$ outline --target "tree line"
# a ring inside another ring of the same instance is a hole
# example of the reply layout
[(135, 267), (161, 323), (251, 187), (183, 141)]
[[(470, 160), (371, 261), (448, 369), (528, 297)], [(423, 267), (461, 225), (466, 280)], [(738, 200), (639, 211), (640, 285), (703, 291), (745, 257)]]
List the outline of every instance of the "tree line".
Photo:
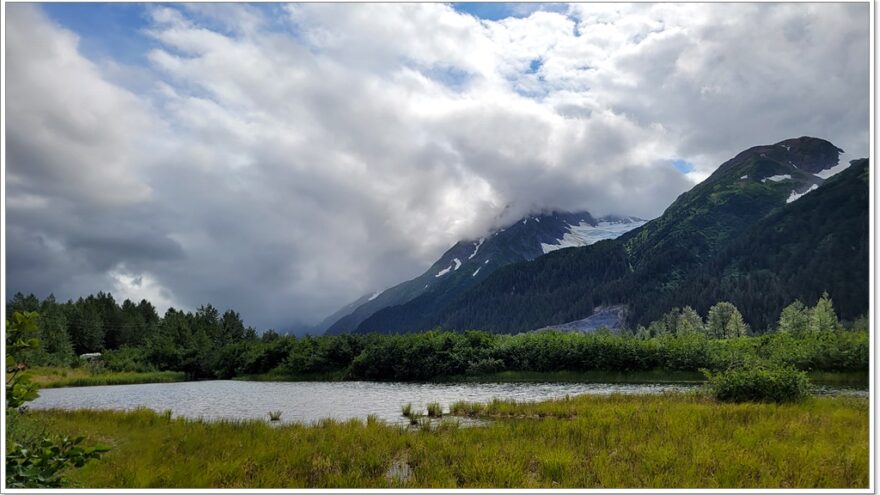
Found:
[(782, 311), (775, 331), (754, 336), (737, 308), (729, 302), (716, 303), (704, 317), (691, 307), (675, 308), (648, 325), (615, 332), (605, 329), (588, 334), (552, 331), (507, 335), (478, 331), (452, 332), (439, 330), (404, 334), (353, 334), (296, 338), (269, 330), (259, 335), (233, 309), (221, 313), (209, 304), (191, 312), (169, 309), (161, 318), (148, 301), (116, 303), (111, 294), (100, 294), (58, 304), (51, 296), (41, 302), (33, 295), (16, 294), (8, 304), (9, 312), (36, 312), (40, 315), (31, 337), (39, 339), (40, 348), (28, 351), (27, 362), (32, 365), (79, 366), (79, 353), (102, 352), (103, 367), (115, 371), (181, 370), (193, 378), (224, 378), (271, 373), (281, 377), (389, 380), (431, 380), (504, 371), (530, 371), (647, 370), (659, 368), (674, 370), (725, 369), (739, 364), (768, 363), (791, 366), (801, 370), (867, 370), (869, 355), (868, 324), (864, 317), (846, 325), (840, 323), (827, 293), (811, 308), (796, 300)]

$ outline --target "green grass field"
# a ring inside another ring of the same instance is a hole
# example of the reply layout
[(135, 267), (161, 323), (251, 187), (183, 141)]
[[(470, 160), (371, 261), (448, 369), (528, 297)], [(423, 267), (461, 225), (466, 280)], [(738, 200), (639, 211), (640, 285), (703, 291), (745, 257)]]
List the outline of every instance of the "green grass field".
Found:
[(40, 388), (50, 388), (80, 386), (115, 385), (146, 383), (156, 383), (177, 382), (185, 380), (185, 374), (181, 372), (166, 371), (146, 372), (119, 372), (107, 371), (95, 374), (91, 374), (86, 368), (69, 368), (35, 367), (27, 371), (34, 383), (38, 384)]
[(720, 404), (700, 394), (672, 394), (661, 396), (588, 396), (538, 403), (493, 402), (487, 405), (456, 404), (458, 414), (487, 419), (480, 426), (462, 427), (447, 418), (407, 429), (375, 420), (341, 422), (326, 420), (312, 426), (297, 424), (274, 426), (264, 422), (209, 422), (173, 419), (145, 409), (131, 412), (62, 411), (31, 411), (26, 417), (31, 426), (12, 430), (25, 432), (44, 427), (49, 432), (86, 435), (88, 443), (106, 443), (113, 448), (105, 457), (67, 475), (77, 486), (93, 488), (298, 487), (541, 487), (860, 488), (868, 487), (868, 403), (867, 399), (817, 397), (795, 404)]

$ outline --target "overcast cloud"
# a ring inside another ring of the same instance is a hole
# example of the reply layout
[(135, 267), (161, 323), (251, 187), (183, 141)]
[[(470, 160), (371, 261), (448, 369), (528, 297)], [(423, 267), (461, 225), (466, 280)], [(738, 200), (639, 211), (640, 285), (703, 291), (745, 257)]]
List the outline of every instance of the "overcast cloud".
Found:
[[(120, 299), (147, 297), (163, 309), (171, 305), (192, 309), (203, 303), (239, 310), (250, 325), (282, 329), (317, 321), (357, 297), (417, 275), (457, 239), (473, 237), (533, 211), (560, 209), (656, 217), (679, 195), (743, 148), (804, 135), (824, 137), (847, 151), (846, 160), (867, 155), (869, 139), (869, 4), (583, 4), (494, 21), (483, 20), (441, 4), (247, 6), (233, 4), (145, 5), (145, 31), (153, 42), (141, 65), (130, 60), (88, 59), (73, 31), (52, 20), (36, 5), (6, 4), (6, 92), (7, 297), (17, 290), (67, 299), (107, 289)], [(684, 159), (695, 168), (685, 175), (671, 164)]]

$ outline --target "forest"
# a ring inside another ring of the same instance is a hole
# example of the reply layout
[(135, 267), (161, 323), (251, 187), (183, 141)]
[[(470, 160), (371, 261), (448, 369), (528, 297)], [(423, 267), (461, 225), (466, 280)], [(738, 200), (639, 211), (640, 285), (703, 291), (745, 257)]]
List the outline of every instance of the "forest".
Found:
[[(261, 334), (245, 325), (239, 314), (231, 309), (222, 313), (210, 304), (191, 312), (169, 309), (161, 318), (149, 301), (117, 303), (111, 294), (103, 293), (60, 304), (51, 296), (41, 301), (36, 296), (17, 294), (8, 303), (8, 312), (37, 312), (39, 348), (29, 351), (26, 360), (31, 366), (94, 367), (93, 371), (178, 371), (190, 379), (245, 377), (269, 373), (280, 379), (355, 379), (409, 381), (428, 381), (509, 371), (533, 371), (538, 372), (606, 370), (631, 371), (659, 369), (689, 371), (716, 370), (765, 364), (791, 367), (806, 371), (867, 371), (870, 351), (867, 318), (845, 323), (839, 322), (831, 299), (825, 294), (811, 308), (797, 301), (784, 308), (771, 332), (752, 332), (735, 305), (722, 301), (711, 307), (705, 317), (690, 307), (670, 311), (648, 325), (618, 332), (603, 329), (589, 334), (546, 331), (507, 335), (478, 331), (453, 332), (440, 330), (405, 334), (351, 334), (298, 338), (267, 330)], [(86, 363), (79, 354), (102, 352), (100, 364)]]

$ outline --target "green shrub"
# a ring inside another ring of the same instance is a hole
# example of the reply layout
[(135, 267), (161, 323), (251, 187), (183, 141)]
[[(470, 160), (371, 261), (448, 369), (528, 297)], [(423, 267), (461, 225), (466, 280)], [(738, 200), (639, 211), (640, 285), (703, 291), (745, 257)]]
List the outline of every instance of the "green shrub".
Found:
[(125, 346), (118, 349), (105, 351), (101, 357), (105, 368), (110, 371), (123, 372), (146, 372), (155, 371), (155, 367), (148, 363), (146, 351), (142, 348), (130, 347)]
[(709, 387), (713, 395), (717, 400), (725, 402), (797, 402), (809, 396), (809, 381), (805, 372), (789, 367), (768, 368), (764, 367), (751, 367), (749, 368), (736, 368), (716, 373), (704, 371), (709, 381)]
[(488, 358), (484, 358), (477, 361), (470, 362), (467, 369), (466, 373), (470, 375), (489, 374), (504, 370), (504, 363), (501, 359)]

